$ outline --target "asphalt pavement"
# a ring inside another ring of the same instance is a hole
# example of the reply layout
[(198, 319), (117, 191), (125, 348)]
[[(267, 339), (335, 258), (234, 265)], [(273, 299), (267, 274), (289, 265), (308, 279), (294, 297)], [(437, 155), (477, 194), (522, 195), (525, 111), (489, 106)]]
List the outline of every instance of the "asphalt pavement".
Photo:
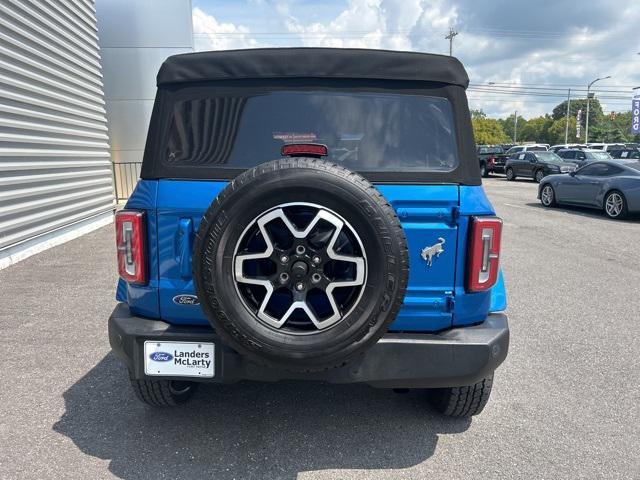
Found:
[(200, 388), (191, 404), (172, 410), (156, 410), (138, 403), (129, 387), (126, 372), (110, 352), (105, 323), (114, 305), (116, 276), (112, 226), (104, 228), (0, 271), (0, 380), (0, 479), (202, 478), (217, 479), (327, 479), (612, 478), (640, 478), (640, 224), (640, 220), (612, 221), (595, 212), (579, 209), (543, 209), (536, 199), (537, 184), (525, 181), (511, 182), (492, 177), (484, 185), (504, 224), (502, 263), (507, 283), (512, 344), (508, 358), (496, 374), (493, 396), (482, 414), (471, 421), (444, 419), (431, 412), (419, 390), (403, 395), (362, 386), (339, 386), (288, 382), (273, 384), (248, 383)]

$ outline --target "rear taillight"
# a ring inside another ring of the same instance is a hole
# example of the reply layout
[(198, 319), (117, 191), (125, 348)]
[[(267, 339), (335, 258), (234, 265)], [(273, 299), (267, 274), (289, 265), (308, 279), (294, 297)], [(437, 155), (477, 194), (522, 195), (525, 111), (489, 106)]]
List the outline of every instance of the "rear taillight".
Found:
[(472, 217), (470, 225), (470, 233), (468, 253), (467, 291), (472, 292), (485, 291), (492, 287), (497, 281), (499, 269), (499, 260), (501, 241), (502, 220), (496, 217)]
[(117, 250), (118, 272), (121, 278), (130, 283), (137, 284), (147, 284), (146, 253), (146, 225), (144, 212), (127, 210), (123, 210), (116, 213), (115, 219), (116, 225), (116, 242)]

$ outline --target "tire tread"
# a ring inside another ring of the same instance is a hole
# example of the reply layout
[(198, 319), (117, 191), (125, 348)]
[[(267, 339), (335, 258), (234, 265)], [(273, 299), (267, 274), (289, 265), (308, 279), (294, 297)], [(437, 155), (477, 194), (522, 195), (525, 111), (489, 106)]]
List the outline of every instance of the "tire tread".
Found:
[(166, 380), (139, 380), (131, 379), (131, 383), (135, 396), (142, 402), (155, 407), (174, 407), (188, 400), (192, 395), (196, 385), (193, 385), (188, 392), (178, 395), (172, 392), (170, 388), (170, 381)]
[(430, 394), (429, 400), (433, 407), (440, 413), (447, 416), (456, 417), (468, 417), (476, 415), (482, 412), (489, 399), (493, 382), (493, 374), (472, 385), (437, 389), (429, 392)]

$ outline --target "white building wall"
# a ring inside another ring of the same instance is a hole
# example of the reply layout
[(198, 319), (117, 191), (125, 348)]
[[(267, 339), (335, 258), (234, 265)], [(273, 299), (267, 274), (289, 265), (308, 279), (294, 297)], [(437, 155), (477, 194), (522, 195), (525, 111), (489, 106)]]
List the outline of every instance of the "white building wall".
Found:
[[(142, 159), (151, 112), (156, 91), (156, 74), (163, 61), (171, 54), (193, 52), (192, 13), (191, 0), (97, 0), (98, 31), (102, 57), (106, 106), (111, 144), (111, 156), (116, 168), (116, 189), (119, 197), (126, 197), (135, 183)], [(133, 162), (137, 165), (126, 165)]]
[(114, 204), (112, 179), (95, 11), (92, 0), (2, 0), (0, 10), (0, 268), (43, 248), (73, 236), (73, 230), (85, 232), (89, 228), (111, 221)]

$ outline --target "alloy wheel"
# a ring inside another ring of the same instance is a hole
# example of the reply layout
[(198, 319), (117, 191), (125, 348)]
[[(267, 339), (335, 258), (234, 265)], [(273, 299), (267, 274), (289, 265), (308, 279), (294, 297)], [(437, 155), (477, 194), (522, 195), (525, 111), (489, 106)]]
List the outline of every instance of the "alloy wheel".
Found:
[(366, 281), (367, 261), (363, 245), (358, 235), (350, 224), (336, 213), (320, 205), (305, 203), (289, 203), (267, 210), (254, 219), (241, 235), (234, 254), (234, 278), (239, 295), (246, 307), (254, 313), (258, 320), (275, 329), (292, 334), (312, 334), (322, 332), (337, 324), (347, 316), (359, 301)]
[(624, 206), (624, 200), (620, 194), (615, 191), (607, 196), (605, 204), (605, 208), (606, 212), (609, 216), (613, 218), (618, 217), (622, 213)]
[(548, 206), (552, 205), (554, 198), (554, 193), (552, 187), (549, 185), (545, 185), (542, 190), (541, 195), (541, 200), (544, 206)]

